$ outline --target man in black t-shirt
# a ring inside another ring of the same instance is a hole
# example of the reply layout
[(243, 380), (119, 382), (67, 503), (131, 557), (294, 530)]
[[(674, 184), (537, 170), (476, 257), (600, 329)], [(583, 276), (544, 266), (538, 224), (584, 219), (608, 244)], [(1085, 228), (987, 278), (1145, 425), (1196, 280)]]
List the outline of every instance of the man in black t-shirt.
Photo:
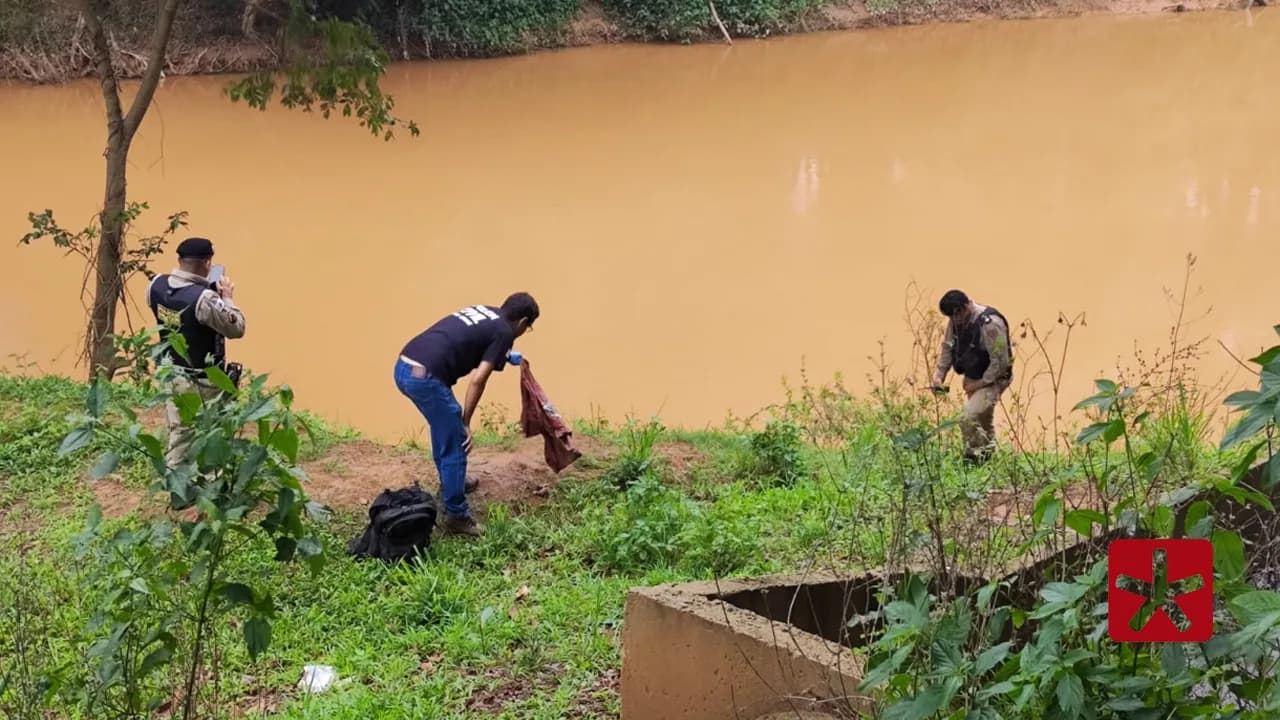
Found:
[[(405, 345), (395, 366), (395, 381), (398, 389), (413, 402), (429, 424), (433, 456), (440, 478), (445, 515), (441, 525), (444, 531), (479, 536), (483, 530), (469, 513), (466, 498), (466, 459), (471, 447), (470, 423), (491, 372), (504, 369), (515, 339), (527, 332), (539, 315), (539, 307), (531, 295), (521, 292), (509, 296), (501, 307), (478, 305), (466, 307), (440, 320)], [(474, 371), (463, 405), (459, 405), (452, 389), (458, 379)]]

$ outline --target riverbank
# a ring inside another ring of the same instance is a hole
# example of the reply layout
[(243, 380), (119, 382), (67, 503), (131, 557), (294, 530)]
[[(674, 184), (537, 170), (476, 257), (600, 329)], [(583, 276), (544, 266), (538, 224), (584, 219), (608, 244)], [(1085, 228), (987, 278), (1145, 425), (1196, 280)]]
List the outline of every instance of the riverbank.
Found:
[[(473, 3), (432, 3), (405, 0), (386, 6), (378, 5), (359, 16), (376, 31), (394, 60), (487, 57), (616, 42), (724, 42), (726, 38), (757, 38), (796, 33), (986, 19), (1025, 19), (1100, 14), (1140, 14), (1242, 8), (1241, 0), (871, 0), (844, 2), (817, 0), (757, 0), (753, 2), (717, 2), (713, 6), (698, 0), (663, 2), (656, 0), (533, 0), (505, 4), (492, 0)], [(270, 0), (247, 3), (260, 12), (193, 8), (176, 22), (165, 69), (167, 75), (242, 73), (275, 66), (278, 58), (270, 40), (276, 32)], [(0, 12), (0, 78), (51, 84), (93, 75), (94, 68), (83, 25), (69, 11), (30, 0), (18, 0)], [(154, 0), (131, 0), (120, 4), (117, 32), (112, 34), (119, 73), (136, 78), (145, 69), (150, 28), (154, 23)], [(353, 11), (336, 1), (320, 4), (336, 17), (354, 18)], [(1244, 0), (1261, 6), (1266, 0)]]
[[(1128, 390), (1100, 380), (1097, 394), (1063, 422), (1061, 442), (1030, 452), (1005, 447), (981, 469), (959, 463), (956, 432), (944, 421), (958, 409), (958, 398), (939, 402), (890, 379), (862, 400), (838, 384), (797, 387), (760, 430), (734, 426), (694, 433), (667, 430), (657, 420), (614, 427), (601, 421), (575, 426), (583, 458), (559, 477), (542, 464), (540, 439), (520, 439), (512, 425), (492, 423), (478, 429), (471, 467), (481, 484), (473, 500), (488, 529), (482, 540), (438, 537), (422, 563), (392, 568), (345, 557), (346, 542), (361, 530), (367, 504), (380, 490), (418, 481), (433, 491), (437, 481), (425, 448), (376, 444), (310, 416), (302, 441), (269, 444), (296, 452), (302, 491), (330, 508), (330, 517), (307, 522), (329, 560), (318, 570), (276, 561), (277, 547), (253, 532), (228, 561), (227, 574), (270, 594), (270, 647), (255, 659), (245, 651), (243, 619), (229, 607), (205, 640), (214, 658), (197, 683), (202, 701), (232, 716), (284, 718), (617, 718), (621, 625), (625, 590), (636, 585), (792, 571), (842, 572), (909, 565), (983, 575), (1089, 535), (1144, 507), (1156, 525), (1173, 517), (1161, 497), (1176, 489), (1214, 487), (1234, 493), (1231, 468), (1266, 459), (1239, 447), (1223, 451), (1181, 359), (1169, 366), (1152, 367)], [(13, 377), (0, 373), (0, 638), (0, 666), (21, 668), (30, 687), (49, 688), (30, 696), (0, 687), (0, 709), (16, 708), (17, 717), (74, 717), (90, 699), (117, 697), (93, 675), (111, 667), (84, 653), (104, 636), (97, 620), (105, 592), (133, 594), (135, 612), (148, 612), (159, 565), (135, 565), (128, 553), (181, 560), (185, 544), (164, 539), (192, 514), (171, 512), (155, 488), (152, 464), (121, 451), (122, 438), (164, 433), (154, 391), (122, 383), (93, 394), (81, 383), (55, 377)], [(333, 665), (339, 682), (325, 694), (310, 697), (296, 688), (304, 664)], [(1237, 580), (1271, 563), (1261, 556), (1235, 559), (1228, 531), (1212, 532)], [(88, 397), (90, 411), (109, 420), (93, 437), (67, 442)], [(163, 704), (181, 696), (169, 674), (133, 679)], [(148, 526), (169, 528), (145, 549), (128, 544)], [(171, 626), (176, 657), (191, 651), (181, 623)], [(1014, 415), (1001, 430), (1017, 438), (1033, 431)], [(96, 506), (104, 524), (91, 534), (83, 528)], [(118, 451), (123, 459), (105, 466), (99, 456)], [(1275, 426), (1244, 422), (1255, 435)], [(1280, 363), (1280, 347), (1260, 357)]]

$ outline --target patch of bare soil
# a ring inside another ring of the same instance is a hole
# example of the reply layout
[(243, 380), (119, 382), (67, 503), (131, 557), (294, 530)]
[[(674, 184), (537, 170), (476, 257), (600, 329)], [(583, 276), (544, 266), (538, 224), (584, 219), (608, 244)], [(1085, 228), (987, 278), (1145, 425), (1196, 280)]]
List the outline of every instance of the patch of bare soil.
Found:
[(467, 710), (477, 713), (497, 714), (510, 705), (525, 701), (537, 693), (550, 694), (558, 684), (558, 677), (563, 669), (557, 664), (551, 664), (540, 671), (533, 679), (513, 678), (507, 668), (492, 668), (485, 671), (483, 676), (489, 681), (487, 686), (472, 693), (466, 703)]
[(146, 505), (156, 505), (156, 509), (162, 512), (164, 508), (157, 503), (148, 501), (147, 492), (126, 486), (118, 480), (109, 477), (92, 482), (91, 488), (94, 494), (96, 503), (100, 506), (105, 517), (112, 518), (125, 516), (140, 510)]
[(665, 459), (670, 468), (678, 475), (684, 475), (692, 467), (703, 462), (705, 458), (697, 448), (690, 444), (682, 442), (672, 442), (658, 445), (656, 449), (657, 454)]
[(602, 673), (593, 684), (582, 692), (566, 716), (571, 720), (584, 720), (588, 718), (603, 718), (614, 717), (615, 713), (610, 708), (609, 699), (618, 697), (620, 690), (620, 675), (617, 669), (610, 669)]
[(624, 38), (624, 34), (618, 26), (607, 16), (602, 4), (594, 0), (587, 0), (582, 6), (578, 16), (570, 23), (567, 40), (567, 44), (580, 46), (616, 42)]
[[(366, 441), (339, 444), (321, 458), (302, 464), (309, 478), (306, 488), (311, 497), (336, 509), (357, 509), (365, 507), (384, 489), (395, 489), (417, 482), (433, 494), (438, 493), (439, 478), (428, 450), (401, 449)], [(481, 447), (473, 450), (468, 463), (468, 476), (479, 481), (479, 486), (469, 497), (480, 507), (494, 502), (511, 503), (536, 503), (546, 497), (554, 485), (578, 472), (573, 465), (558, 476), (546, 465), (543, 455), (543, 439), (536, 437), (521, 441), (514, 450)], [(601, 457), (607, 450), (602, 444), (589, 438), (574, 438), (575, 446), (587, 457)]]

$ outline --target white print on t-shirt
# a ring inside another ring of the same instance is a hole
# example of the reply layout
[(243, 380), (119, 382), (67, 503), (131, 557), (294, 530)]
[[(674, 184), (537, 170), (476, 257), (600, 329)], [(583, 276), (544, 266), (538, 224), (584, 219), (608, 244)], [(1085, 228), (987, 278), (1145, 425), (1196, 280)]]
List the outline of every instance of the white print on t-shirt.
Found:
[(485, 320), (496, 320), (500, 317), (489, 308), (482, 305), (476, 305), (464, 308), (455, 313), (454, 316), (458, 318), (468, 326), (472, 326)]

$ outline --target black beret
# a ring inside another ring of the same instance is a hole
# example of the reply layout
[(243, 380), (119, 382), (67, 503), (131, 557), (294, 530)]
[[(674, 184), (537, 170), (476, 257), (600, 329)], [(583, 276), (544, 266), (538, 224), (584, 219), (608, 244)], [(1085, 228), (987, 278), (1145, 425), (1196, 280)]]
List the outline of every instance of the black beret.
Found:
[(194, 237), (186, 239), (179, 244), (177, 248), (177, 254), (179, 258), (205, 259), (213, 256), (213, 246), (210, 240), (203, 238)]

